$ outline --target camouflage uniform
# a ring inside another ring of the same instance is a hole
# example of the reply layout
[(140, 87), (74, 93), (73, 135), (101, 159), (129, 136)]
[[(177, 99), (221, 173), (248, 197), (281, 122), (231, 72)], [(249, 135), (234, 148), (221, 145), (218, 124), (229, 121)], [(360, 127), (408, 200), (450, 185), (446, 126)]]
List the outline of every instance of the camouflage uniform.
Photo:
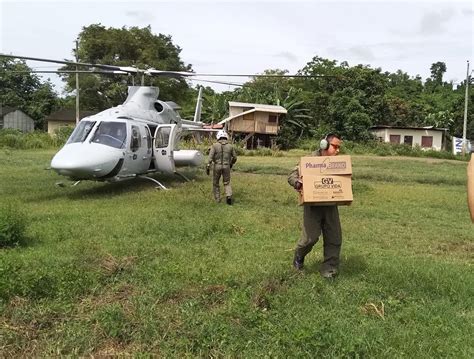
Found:
[[(295, 259), (302, 263), (305, 257), (312, 249), (319, 239), (320, 234), (323, 233), (323, 248), (324, 260), (319, 271), (323, 274), (330, 272), (336, 273), (339, 265), (339, 259), (342, 241), (342, 233), (337, 205), (329, 206), (319, 206), (303, 205), (304, 209), (303, 220), (303, 228), (300, 240), (298, 242), (295, 251)], [(295, 188), (296, 183), (299, 178), (299, 172), (298, 167), (295, 167), (288, 177), (288, 183)], [(319, 151), (312, 154), (319, 157)]]
[(232, 189), (230, 183), (230, 169), (237, 160), (237, 156), (234, 147), (225, 139), (220, 139), (211, 146), (208, 158), (208, 165), (214, 162), (213, 171), (213, 195), (216, 202), (220, 202), (220, 189), (219, 184), (220, 178), (222, 175), (224, 186), (225, 194), (228, 199), (232, 197)]

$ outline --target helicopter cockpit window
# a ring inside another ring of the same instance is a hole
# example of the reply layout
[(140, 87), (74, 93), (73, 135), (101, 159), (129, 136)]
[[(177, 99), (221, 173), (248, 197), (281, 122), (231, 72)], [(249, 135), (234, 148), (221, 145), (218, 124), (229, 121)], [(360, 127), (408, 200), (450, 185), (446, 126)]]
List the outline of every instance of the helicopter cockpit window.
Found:
[(91, 142), (101, 144), (119, 149), (124, 147), (126, 140), (126, 124), (122, 122), (101, 122), (95, 132)]
[(155, 135), (155, 144), (156, 148), (164, 148), (168, 147), (171, 129), (170, 127), (159, 127)]
[(84, 142), (84, 141), (90, 133), (96, 122), (97, 121), (80, 121), (79, 123), (72, 133), (67, 142), (68, 144), (71, 143)]
[(130, 147), (133, 153), (134, 152), (135, 152), (140, 148), (141, 144), (141, 139), (139, 127), (135, 126), (132, 126), (131, 144)]

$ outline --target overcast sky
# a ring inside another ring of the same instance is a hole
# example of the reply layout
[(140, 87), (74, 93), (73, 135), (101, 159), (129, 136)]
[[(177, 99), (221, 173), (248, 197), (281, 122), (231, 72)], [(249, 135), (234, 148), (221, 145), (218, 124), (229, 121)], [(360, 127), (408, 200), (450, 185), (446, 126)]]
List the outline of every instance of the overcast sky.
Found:
[[(107, 27), (151, 26), (153, 33), (171, 35), (174, 44), (182, 48), (181, 57), (186, 64), (191, 64), (195, 72), (210, 73), (260, 73), (267, 69), (287, 69), (293, 74), (316, 56), (347, 63), (351, 66), (362, 64), (392, 72), (400, 69), (412, 76), (419, 74), (424, 79), (430, 76), (430, 65), (438, 60), (447, 64), (445, 79), (458, 83), (466, 78), (466, 61), (469, 60), (473, 69), (473, 37), (474, 9), (472, 1), (287, 1), (171, 1), (119, 1), (107, 0), (89, 1), (0, 0), (0, 49), (2, 53), (57, 59), (73, 59), (72, 52), (74, 41), (84, 26), (99, 23)], [(54, 65), (29, 62), (31, 67), (49, 69)], [(216, 90), (232, 89), (226, 85)], [(52, 78), (55, 84), (61, 83)]]

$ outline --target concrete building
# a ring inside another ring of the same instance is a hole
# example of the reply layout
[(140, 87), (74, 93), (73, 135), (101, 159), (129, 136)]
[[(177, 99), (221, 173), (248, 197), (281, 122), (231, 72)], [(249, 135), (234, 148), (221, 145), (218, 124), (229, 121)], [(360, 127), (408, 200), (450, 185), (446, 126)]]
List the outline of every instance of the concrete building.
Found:
[(431, 126), (427, 127), (414, 127), (392, 126), (378, 125), (370, 128), (371, 132), (382, 142), (387, 142), (397, 144), (404, 144), (412, 147), (417, 145), (424, 149), (429, 149), (438, 151), (442, 150), (446, 150), (446, 135), (447, 129), (441, 128), (435, 128)]

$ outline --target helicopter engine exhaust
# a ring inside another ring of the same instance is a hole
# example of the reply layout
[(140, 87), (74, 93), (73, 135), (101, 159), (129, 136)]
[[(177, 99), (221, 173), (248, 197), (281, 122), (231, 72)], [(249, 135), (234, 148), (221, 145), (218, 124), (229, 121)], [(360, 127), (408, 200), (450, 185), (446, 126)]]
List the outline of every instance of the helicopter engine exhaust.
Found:
[(175, 164), (176, 167), (193, 166), (199, 166), (203, 161), (203, 156), (201, 152), (196, 150), (175, 150), (173, 153), (173, 157)]

